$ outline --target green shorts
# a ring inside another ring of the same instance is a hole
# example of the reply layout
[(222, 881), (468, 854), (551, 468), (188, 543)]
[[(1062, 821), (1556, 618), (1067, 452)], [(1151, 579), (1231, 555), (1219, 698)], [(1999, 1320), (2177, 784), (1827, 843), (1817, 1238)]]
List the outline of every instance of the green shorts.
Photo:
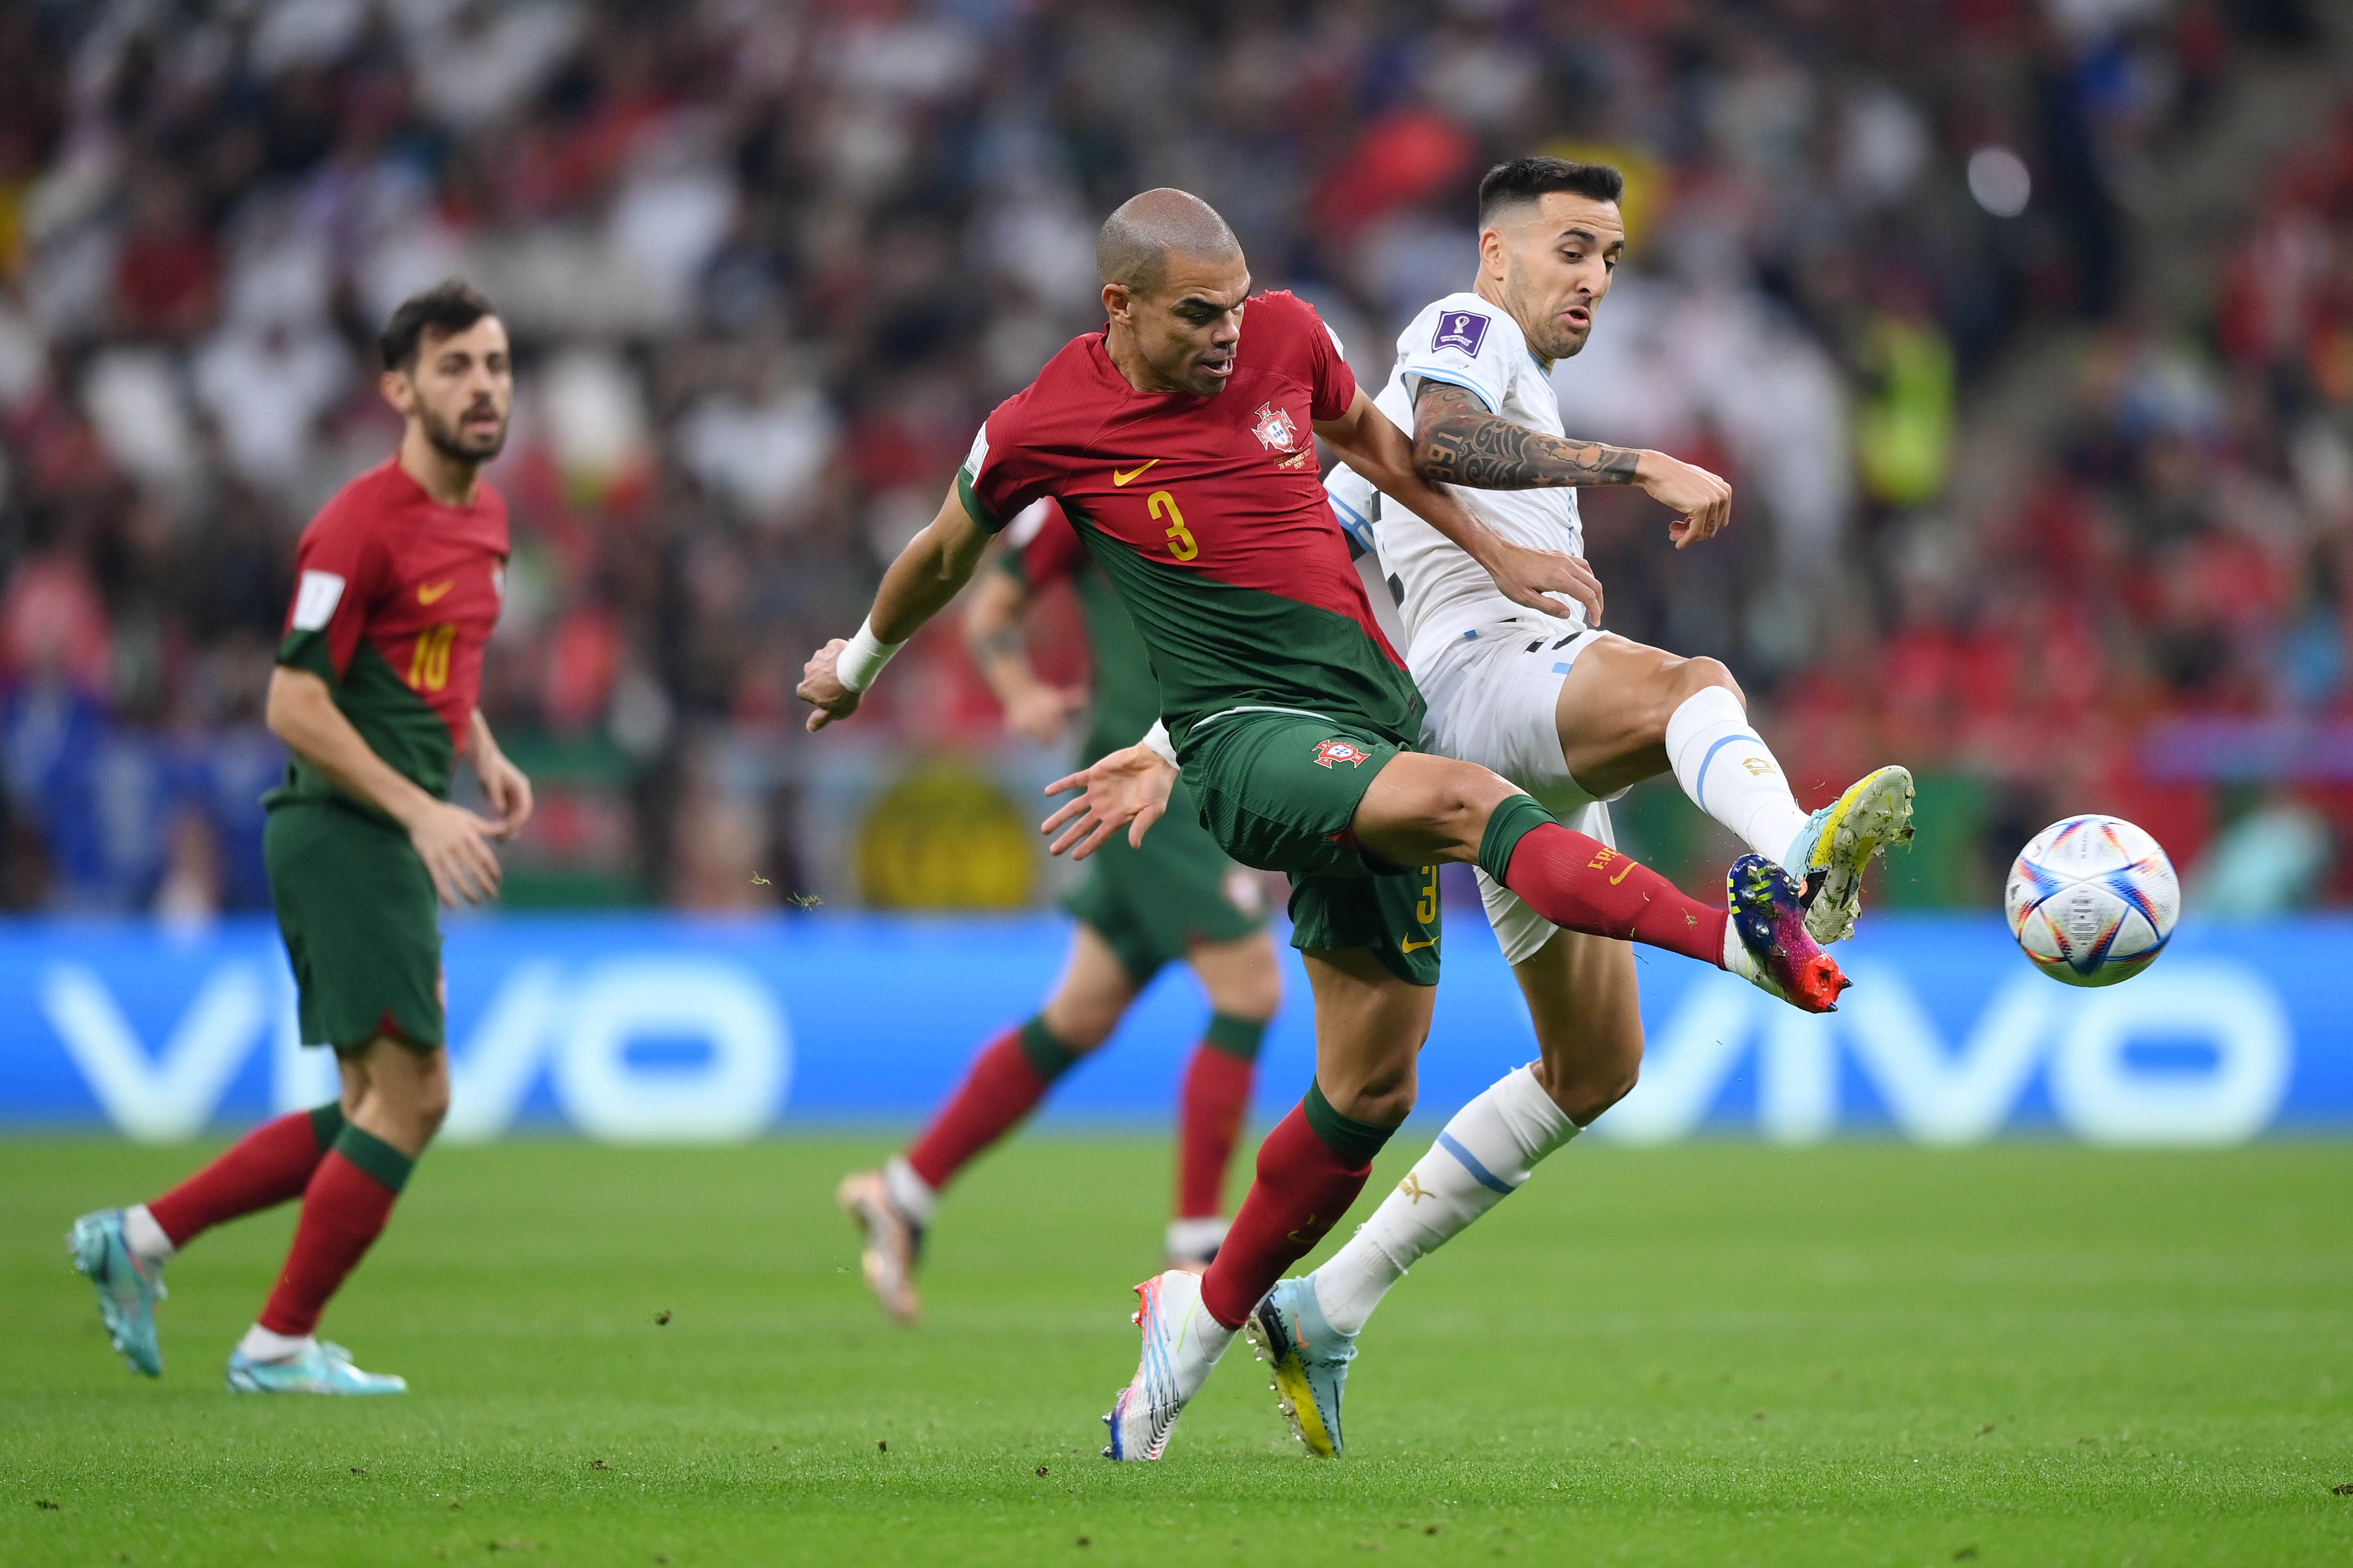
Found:
[(1090, 858), (1089, 877), (1063, 900), (1063, 908), (1098, 932), (1141, 988), (1166, 963), (1184, 959), (1194, 943), (1238, 941), (1264, 927), (1268, 914), (1258, 881), (1220, 850), (1202, 826), (1186, 786), (1178, 784), (1166, 812), (1149, 830), (1141, 849), (1132, 847), (1123, 831)]
[(298, 987), (301, 1037), (304, 1043), (353, 1049), (386, 1036), (425, 1051), (443, 1045), (446, 1032), (441, 991), (441, 943), (436, 895), (429, 875), (405, 832), (396, 826), (331, 801), (290, 800), (271, 805), (265, 828), (264, 855), (277, 915)]
[(1370, 947), (1391, 972), (1413, 984), (1435, 985), (1439, 973), (1440, 912), (1435, 866), (1400, 869), (1365, 854), (1355, 843), (1350, 826), (1370, 781), (1406, 746), (1369, 730), (1292, 712), (1234, 712), (1191, 729), (1181, 761), (1204, 826), (1221, 847), (1242, 864), (1285, 871), (1292, 878), (1293, 946), (1307, 952)]

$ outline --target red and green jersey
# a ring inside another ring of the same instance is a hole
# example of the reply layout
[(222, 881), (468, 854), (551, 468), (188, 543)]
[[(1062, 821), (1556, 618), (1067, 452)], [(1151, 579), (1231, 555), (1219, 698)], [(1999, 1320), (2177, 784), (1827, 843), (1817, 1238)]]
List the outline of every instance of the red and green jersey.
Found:
[(1057, 503), (1042, 499), (1020, 514), (1006, 531), (1008, 548), (1000, 558), (1001, 567), (1034, 594), (1063, 581), (1071, 584), (1087, 629), (1092, 673), (1091, 722), (1076, 760), (1082, 765), (1136, 742), (1160, 715), (1160, 694), (1148, 652), (1116, 592), (1091, 557)]
[[(353, 479), (334, 496), (308, 527), (298, 544), (298, 584), (277, 662), (318, 675), (327, 682), (340, 709), (376, 756), (431, 794), (447, 799), (454, 759), (466, 743), (480, 692), (484, 652), (499, 616), (510, 545), (506, 505), (495, 489), (483, 480), (469, 508), (443, 506), (392, 460)], [(272, 800), (345, 797), (298, 756)]]
[(1345, 414), (1357, 388), (1334, 337), (1310, 305), (1283, 291), (1270, 291), (1249, 302), (1229, 385), (1218, 396), (1136, 392), (1109, 358), (1105, 331), (1073, 340), (1028, 387), (990, 414), (958, 478), (965, 506), (979, 524), (995, 531), (1041, 496), (1056, 499), (1130, 613), (1160, 687), (1161, 713), (1180, 747), (1194, 726), (1219, 713), (1250, 709), (1296, 710), (1366, 727), (1409, 744), (1419, 732), (1422, 701), (1403, 662), (1381, 632), (1320, 483), (1313, 425)]

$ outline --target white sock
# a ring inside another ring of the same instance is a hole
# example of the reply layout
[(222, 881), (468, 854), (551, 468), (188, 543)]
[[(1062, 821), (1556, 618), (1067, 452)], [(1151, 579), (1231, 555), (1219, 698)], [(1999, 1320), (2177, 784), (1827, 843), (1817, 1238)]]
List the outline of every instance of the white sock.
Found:
[(1440, 1132), (1437, 1142), (1335, 1257), (1314, 1272), (1317, 1305), (1332, 1327), (1342, 1333), (1358, 1333), (1383, 1296), (1414, 1262), (1469, 1226), (1527, 1180), (1535, 1165), (1575, 1137), (1579, 1131), (1537, 1082), (1530, 1067), (1524, 1067), (1500, 1079), (1458, 1111)]
[(1678, 783), (1697, 805), (1746, 843), (1753, 851), (1785, 866), (1793, 844), (1810, 816), (1797, 805), (1783, 770), (1752, 726), (1740, 702), (1728, 689), (1712, 686), (1685, 700), (1668, 720), (1664, 744)]
[(166, 1264), (174, 1257), (176, 1248), (152, 1215), (147, 1205), (141, 1204), (124, 1210), (123, 1225), (125, 1239), (132, 1251), (143, 1262), (157, 1267)]
[(1202, 1302), (1198, 1277), (1184, 1274), (1190, 1294), (1189, 1305), (1182, 1309), (1187, 1318), (1171, 1349), (1171, 1371), (1182, 1399), (1189, 1401), (1200, 1390), (1235, 1338), (1237, 1331), (1221, 1325)]
[(316, 1349), (316, 1341), (313, 1335), (286, 1336), (267, 1330), (257, 1323), (247, 1331), (237, 1348), (250, 1360), (278, 1362), (290, 1360)]
[(903, 1156), (892, 1156), (884, 1166), (885, 1187), (893, 1203), (918, 1226), (927, 1226), (932, 1223), (939, 1194), (921, 1178)]
[(1229, 1222), (1221, 1215), (1175, 1218), (1170, 1221), (1166, 1233), (1166, 1252), (1170, 1258), (1194, 1258), (1211, 1253), (1221, 1247), (1229, 1227)]

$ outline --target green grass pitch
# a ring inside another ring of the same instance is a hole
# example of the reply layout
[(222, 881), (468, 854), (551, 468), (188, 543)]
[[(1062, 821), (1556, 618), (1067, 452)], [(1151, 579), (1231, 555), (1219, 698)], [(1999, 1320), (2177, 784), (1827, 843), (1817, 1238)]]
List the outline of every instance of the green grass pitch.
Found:
[[(221, 1363), (269, 1283), (291, 1211), (216, 1232), (173, 1266), (160, 1385), (122, 1370), (60, 1240), (78, 1210), (153, 1194), (197, 1154), (61, 1139), (0, 1142), (0, 1557), (7, 1564), (1004, 1563), (1024, 1564), (1521, 1561), (1573, 1564), (2266, 1565), (2353, 1562), (2353, 1147), (2284, 1144), (2215, 1154), (2104, 1152), (2031, 1143), (1948, 1153), (1863, 1143), (1797, 1151), (1719, 1143), (1644, 1152), (1580, 1146), (1398, 1289), (1367, 1332), (1348, 1408), (1349, 1457), (1321, 1464), (1298, 1454), (1243, 1346), (1185, 1418), (1164, 1464), (1115, 1468), (1098, 1458), (1101, 1411), (1134, 1365), (1127, 1288), (1152, 1268), (1169, 1168), (1164, 1142), (1042, 1135), (980, 1164), (945, 1205), (926, 1278), (928, 1321), (912, 1332), (880, 1321), (857, 1279), (849, 1233), (829, 1206), (833, 1179), (888, 1147), (883, 1138), (797, 1137), (722, 1151), (620, 1150), (533, 1140), (433, 1152), (326, 1329), (415, 1391), (383, 1401), (268, 1400), (222, 1391)], [(1409, 1132), (1368, 1188), (1366, 1208), (1426, 1142)]]

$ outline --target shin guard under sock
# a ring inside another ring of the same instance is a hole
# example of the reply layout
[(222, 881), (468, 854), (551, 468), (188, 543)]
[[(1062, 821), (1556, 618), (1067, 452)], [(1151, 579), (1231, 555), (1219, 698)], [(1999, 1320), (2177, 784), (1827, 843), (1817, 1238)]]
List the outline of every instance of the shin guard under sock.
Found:
[(965, 1079), (905, 1156), (914, 1173), (936, 1194), (970, 1161), (1016, 1126), (1042, 1100), (1055, 1080), (1079, 1060), (1081, 1056), (1054, 1037), (1039, 1016), (995, 1039), (976, 1057)]
[(1255, 1079), (1255, 1062), (1267, 1025), (1220, 1014), (1213, 1016), (1205, 1039), (1197, 1047), (1187, 1068), (1181, 1094), (1177, 1218), (1212, 1218), (1222, 1214), (1224, 1184)]
[(1227, 1329), (1238, 1328), (1289, 1265), (1310, 1251), (1347, 1211), (1369, 1177), (1372, 1160), (1394, 1131), (1356, 1121), (1332, 1110), (1318, 1084), (1312, 1083), (1306, 1097), (1269, 1136), (1257, 1156), (1256, 1179), (1202, 1284), (1202, 1300), (1213, 1318)]
[(1529, 796), (1518, 794), (1495, 807), (1482, 838), (1479, 864), (1489, 875), (1518, 895), (1544, 919), (1561, 928), (1655, 945), (1721, 967), (1725, 957), (1728, 910), (1690, 899), (1661, 875), (1589, 837), (1563, 827)]
[(311, 1334), (326, 1304), (380, 1234), (414, 1164), (413, 1159), (358, 1126), (346, 1124), (317, 1167), (304, 1193), (301, 1215), (285, 1268), (258, 1322), (271, 1333), (293, 1337)]
[(300, 1197), (344, 1124), (340, 1104), (331, 1103), (312, 1110), (287, 1114), (262, 1125), (168, 1193), (145, 1205), (175, 1250), (209, 1227)]

